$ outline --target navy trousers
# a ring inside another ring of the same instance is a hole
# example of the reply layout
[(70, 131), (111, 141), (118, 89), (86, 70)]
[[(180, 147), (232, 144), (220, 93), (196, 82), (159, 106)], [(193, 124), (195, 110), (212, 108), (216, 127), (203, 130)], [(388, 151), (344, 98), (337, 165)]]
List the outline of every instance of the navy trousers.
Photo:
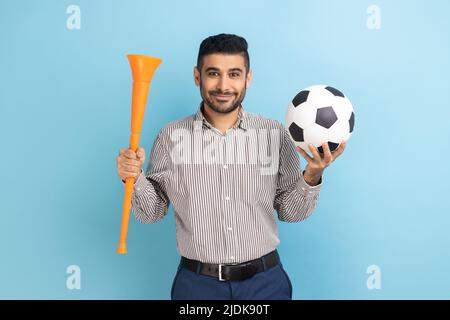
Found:
[(280, 261), (280, 263), (262, 272), (257, 273), (253, 277), (239, 281), (220, 281), (216, 278), (199, 274), (179, 265), (172, 284), (171, 295), (172, 300), (292, 300), (292, 284), (285, 270)]

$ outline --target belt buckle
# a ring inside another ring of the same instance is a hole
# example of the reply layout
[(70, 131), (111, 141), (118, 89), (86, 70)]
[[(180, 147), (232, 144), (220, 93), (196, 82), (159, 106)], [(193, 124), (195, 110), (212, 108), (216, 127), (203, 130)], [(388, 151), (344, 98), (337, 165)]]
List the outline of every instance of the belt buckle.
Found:
[(222, 276), (222, 264), (219, 264), (219, 281), (226, 281), (226, 279), (223, 279)]

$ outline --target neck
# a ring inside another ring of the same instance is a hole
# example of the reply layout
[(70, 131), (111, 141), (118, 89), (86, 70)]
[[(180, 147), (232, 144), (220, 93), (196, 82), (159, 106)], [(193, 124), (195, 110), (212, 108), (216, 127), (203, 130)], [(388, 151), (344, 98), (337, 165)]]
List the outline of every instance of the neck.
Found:
[(227, 113), (221, 113), (217, 112), (210, 108), (207, 104), (203, 102), (203, 112), (204, 116), (209, 123), (217, 129), (220, 130), (222, 134), (225, 134), (227, 129), (231, 128), (235, 124), (238, 119), (241, 106), (240, 106), (231, 112)]

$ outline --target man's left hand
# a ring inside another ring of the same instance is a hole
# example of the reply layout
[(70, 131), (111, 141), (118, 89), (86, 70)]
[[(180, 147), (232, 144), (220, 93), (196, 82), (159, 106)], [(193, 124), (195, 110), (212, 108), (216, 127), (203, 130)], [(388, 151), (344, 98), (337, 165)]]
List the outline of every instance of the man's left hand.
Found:
[(332, 152), (330, 150), (328, 143), (322, 144), (323, 153), (319, 153), (318, 149), (310, 143), (308, 146), (314, 156), (312, 157), (301, 148), (296, 146), (296, 149), (308, 163), (305, 169), (304, 177), (306, 182), (311, 185), (317, 185), (322, 175), (324, 170), (343, 153), (347, 143), (347, 141), (342, 141), (337, 149)]

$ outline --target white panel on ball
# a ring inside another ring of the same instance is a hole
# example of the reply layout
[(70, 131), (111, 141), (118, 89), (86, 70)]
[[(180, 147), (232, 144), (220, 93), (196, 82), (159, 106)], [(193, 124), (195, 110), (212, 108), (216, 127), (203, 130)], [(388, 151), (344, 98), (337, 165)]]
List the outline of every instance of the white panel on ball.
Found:
[[(315, 124), (313, 124), (304, 130), (304, 140), (307, 141), (307, 145), (309, 143), (313, 144), (317, 148), (321, 146), (324, 142), (329, 140), (329, 136), (328, 131), (326, 128), (319, 126)], [(307, 149), (305, 150), (310, 151), (308, 147), (306, 147)]]

